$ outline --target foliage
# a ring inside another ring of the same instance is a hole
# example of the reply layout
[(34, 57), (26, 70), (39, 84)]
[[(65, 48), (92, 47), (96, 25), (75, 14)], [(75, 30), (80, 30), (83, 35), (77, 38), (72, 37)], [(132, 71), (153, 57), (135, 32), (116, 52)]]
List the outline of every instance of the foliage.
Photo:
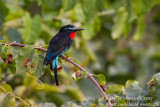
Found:
[[(57, 73), (60, 80), (60, 87), (55, 86), (53, 71), (50, 70), (49, 66), (45, 67), (42, 62), (44, 58), (45, 52), (34, 49), (32, 45), (41, 46), (47, 49), (50, 40), (58, 31), (60, 27), (66, 24), (73, 24), (78, 27), (86, 29), (83, 31), (78, 33), (74, 41), (75, 41), (71, 49), (64, 54), (67, 56), (72, 56), (74, 61), (95, 75), (100, 85), (104, 89), (106, 94), (114, 102), (114, 106), (120, 106), (125, 107), (131, 104), (135, 104), (139, 106), (147, 106), (151, 105), (158, 106), (160, 101), (159, 93), (160, 91), (160, 76), (159, 72), (160, 68), (160, 58), (159, 39), (160, 29), (159, 31), (160, 17), (159, 13), (160, 7), (160, 0), (78, 0), (0, 0), (0, 58), (0, 95), (2, 96), (0, 99), (0, 105), (7, 106), (26, 106), (33, 105), (41, 107), (55, 106), (70, 107), (74, 106), (93, 107), (97, 105), (101, 107), (106, 106), (106, 102), (99, 92), (99, 91), (93, 83), (87, 79), (82, 77), (87, 77), (86, 71), (81, 72), (76, 66), (72, 66), (71, 64), (59, 59), (59, 65), (65, 67)], [(28, 44), (24, 47), (15, 47), (8, 45), (2, 45), (2, 43), (13, 42)]]

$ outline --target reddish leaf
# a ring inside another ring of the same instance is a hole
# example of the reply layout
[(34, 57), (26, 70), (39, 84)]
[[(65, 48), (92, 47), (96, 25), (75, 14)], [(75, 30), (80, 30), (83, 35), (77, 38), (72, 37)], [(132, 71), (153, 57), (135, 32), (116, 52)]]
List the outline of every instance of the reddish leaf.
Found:
[(24, 67), (27, 67), (27, 63), (31, 62), (30, 61), (30, 59), (29, 58), (25, 58), (25, 61), (23, 63)]
[(76, 77), (80, 77), (81, 75), (76, 69), (75, 73)]
[(13, 63), (12, 60), (13, 56), (14, 55), (10, 54), (8, 56), (8, 64), (12, 64)]

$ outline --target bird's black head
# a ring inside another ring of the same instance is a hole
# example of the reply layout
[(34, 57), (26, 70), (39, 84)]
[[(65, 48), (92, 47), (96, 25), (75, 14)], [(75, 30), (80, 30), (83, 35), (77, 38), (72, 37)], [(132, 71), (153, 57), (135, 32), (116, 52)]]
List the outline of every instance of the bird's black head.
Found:
[(60, 32), (74, 32), (82, 30), (83, 30), (85, 29), (77, 28), (73, 25), (66, 25), (62, 27), (59, 31)]

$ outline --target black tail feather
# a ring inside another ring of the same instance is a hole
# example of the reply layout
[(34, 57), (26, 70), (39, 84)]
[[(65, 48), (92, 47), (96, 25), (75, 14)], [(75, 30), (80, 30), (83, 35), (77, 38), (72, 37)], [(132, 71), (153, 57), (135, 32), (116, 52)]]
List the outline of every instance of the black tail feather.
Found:
[(58, 78), (57, 73), (57, 67), (54, 68), (54, 74), (57, 87), (58, 86), (59, 86)]

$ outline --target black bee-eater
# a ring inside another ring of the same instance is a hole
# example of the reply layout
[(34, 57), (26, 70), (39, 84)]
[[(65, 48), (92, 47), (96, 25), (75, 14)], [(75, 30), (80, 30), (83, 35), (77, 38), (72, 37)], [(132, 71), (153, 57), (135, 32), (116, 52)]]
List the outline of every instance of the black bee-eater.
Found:
[(54, 74), (57, 87), (59, 85), (58, 81), (57, 70), (58, 61), (58, 57), (70, 48), (73, 42), (74, 36), (75, 38), (76, 31), (85, 30), (83, 29), (74, 27), (76, 26), (71, 25), (66, 25), (62, 27), (59, 31), (51, 40), (49, 44), (49, 46), (44, 60), (43, 64), (47, 64), (46, 65), (50, 64), (50, 65), (54, 71)]

